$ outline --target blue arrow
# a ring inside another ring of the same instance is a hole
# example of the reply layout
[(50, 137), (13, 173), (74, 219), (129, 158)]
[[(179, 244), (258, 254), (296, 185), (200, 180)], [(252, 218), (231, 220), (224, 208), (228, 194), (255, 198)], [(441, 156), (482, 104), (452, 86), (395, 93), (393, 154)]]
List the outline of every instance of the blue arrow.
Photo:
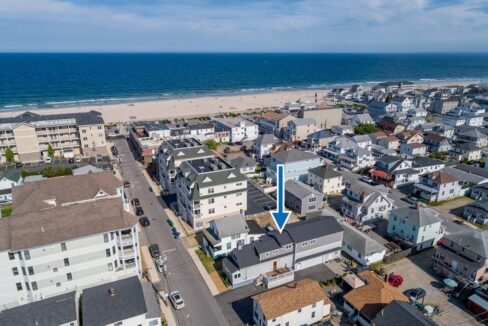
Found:
[(284, 176), (284, 164), (277, 164), (276, 168), (277, 170), (277, 210), (271, 213), (276, 226), (281, 234), (290, 215), (290, 211), (284, 211), (284, 197), (285, 193)]

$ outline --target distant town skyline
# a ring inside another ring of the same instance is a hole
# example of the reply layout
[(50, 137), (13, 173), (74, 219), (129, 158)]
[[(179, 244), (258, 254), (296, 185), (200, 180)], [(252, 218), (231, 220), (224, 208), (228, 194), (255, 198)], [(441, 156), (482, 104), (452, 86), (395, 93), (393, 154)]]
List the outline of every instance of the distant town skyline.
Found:
[(0, 51), (5, 52), (359, 52), (488, 52), (488, 4), (482, 0), (329, 0), (286, 0), (250, 1), (192, 0), (179, 1), (153, 0), (138, 1), (130, 0), (2, 0), (0, 6)]

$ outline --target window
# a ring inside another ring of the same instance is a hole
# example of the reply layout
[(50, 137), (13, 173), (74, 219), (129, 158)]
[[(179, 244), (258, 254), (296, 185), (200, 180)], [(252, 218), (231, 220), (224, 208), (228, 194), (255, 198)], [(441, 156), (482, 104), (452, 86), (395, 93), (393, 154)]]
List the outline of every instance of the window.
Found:
[(66, 251), (67, 250), (66, 245), (67, 244), (63, 242), (62, 244), (61, 242), (61, 249), (62, 251)]
[(243, 204), (241, 203), (237, 203), (236, 206), (241, 206)]
[(72, 274), (71, 273), (67, 273), (67, 279), (68, 281), (72, 280)]
[(113, 264), (112, 263), (108, 263), (108, 271), (113, 271)]
[(309, 245), (308, 241), (302, 243), (302, 247), (305, 247)]
[(214, 192), (214, 188), (208, 188), (208, 194), (213, 194)]
[(119, 326), (123, 325), (123, 322), (118, 322), (114, 323), (114, 326)]
[(298, 309), (298, 313), (299, 313), (303, 310), (301, 309), (302, 308)]
[(311, 314), (311, 318), (315, 318), (315, 313), (314, 310)]
[(234, 279), (237, 279), (241, 277), (241, 273), (235, 273), (233, 276)]
[(26, 260), (30, 260), (31, 259), (30, 254), (31, 253), (27, 250), (24, 251), (24, 256)]
[(289, 244), (285, 245), (285, 250), (293, 249), (291, 248), (293, 247), (292, 244)]
[(53, 269), (53, 272), (57, 272), (58, 270), (57, 266), (56, 268), (55, 266)]
[(118, 260), (114, 261), (114, 265), (117, 270), (118, 266), (118, 261), (116, 261)]
[(213, 204), (215, 202), (214, 198), (210, 198), (209, 200), (208, 198), (208, 204)]
[(112, 254), (115, 254), (116, 250), (114, 245), (112, 248)]
[(310, 245), (314, 245), (316, 242), (316, 240), (314, 239), (312, 240), (310, 240)]
[(22, 287), (22, 283), (18, 282), (20, 283), (16, 283), (16, 285), (17, 291), (21, 291), (23, 288)]
[(110, 257), (111, 256), (111, 252), (110, 249), (106, 249), (106, 257)]
[(315, 302), (312, 306), (312, 308), (315, 308), (316, 307), (316, 303)]
[(37, 282), (32, 282), (31, 284), (32, 290), (36, 291), (37, 290), (38, 290)]
[(70, 266), (69, 258), (65, 258), (64, 261), (64, 265), (66, 266)]
[(216, 209), (212, 208), (208, 210), (208, 214), (214, 214), (215, 212), (215, 210)]
[(315, 210), (316, 206), (315, 205), (311, 205), (310, 207), (309, 205), (309, 210)]
[(236, 183), (236, 186), (241, 186), (242, 185), (242, 181), (241, 183)]
[(15, 258), (15, 257), (14, 253), (10, 252), (8, 253), (9, 257), (9, 260), (14, 260)]
[(316, 202), (317, 198), (316, 197), (313, 197), (309, 198), (309, 203)]
[(226, 248), (228, 250), (232, 249), (231, 248), (231, 243), (227, 243)]
[(19, 275), (19, 272), (17, 267), (13, 267), (12, 270), (12, 272), (14, 276)]
[(104, 234), (103, 237), (104, 237), (104, 241), (105, 243), (109, 242), (109, 238), (108, 234)]
[(29, 291), (30, 291), (30, 286), (28, 282), (25, 282), (26, 289)]
[(26, 272), (25, 267), (22, 266), (21, 268), (23, 276), (24, 275), (26, 275)]
[(29, 275), (34, 275), (34, 271), (32, 266), (30, 266), (29, 265), (28, 270)]
[(56, 284), (56, 287), (60, 287), (61, 285), (60, 281), (59, 283), (58, 281)]

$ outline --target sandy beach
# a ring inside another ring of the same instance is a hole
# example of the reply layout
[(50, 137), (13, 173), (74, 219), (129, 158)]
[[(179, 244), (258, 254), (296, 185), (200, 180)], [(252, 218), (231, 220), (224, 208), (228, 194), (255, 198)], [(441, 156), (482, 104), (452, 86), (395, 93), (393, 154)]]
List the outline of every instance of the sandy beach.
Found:
[[(237, 95), (219, 96), (208, 96), (192, 98), (182, 98), (154, 101), (148, 101), (75, 107), (30, 109), (40, 114), (47, 114), (81, 112), (96, 110), (101, 112), (105, 121), (109, 123), (126, 122), (132, 120), (148, 120), (210, 115), (225, 112), (234, 112), (239, 113), (261, 108), (282, 107), (285, 103), (300, 100), (313, 102), (317, 92), (319, 104), (326, 101), (326, 95), (331, 88), (315, 90), (274, 91), (276, 92)], [(464, 80), (460, 81), (444, 82), (439, 81), (415, 83), (415, 87), (422, 89), (452, 85), (467, 85), (482, 82), (479, 80)], [(17, 115), (25, 110), (10, 111), (0, 112), (0, 117), (9, 117)], [(364, 88), (373, 86), (369, 85)]]

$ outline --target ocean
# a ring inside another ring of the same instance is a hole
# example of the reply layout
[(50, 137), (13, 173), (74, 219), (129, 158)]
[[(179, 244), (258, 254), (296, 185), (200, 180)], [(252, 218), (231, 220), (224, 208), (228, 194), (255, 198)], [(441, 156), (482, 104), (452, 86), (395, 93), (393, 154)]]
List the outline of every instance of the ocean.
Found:
[(488, 79), (488, 54), (202, 54), (112, 53), (102, 54), (61, 53), (51, 54), (18, 54), (2, 53), (0, 57), (0, 109), (4, 110), (25, 107), (59, 107), (143, 100), (149, 100), (210, 95), (216, 95), (314, 88), (355, 83), (371, 83), (394, 80), (428, 81), (475, 79)]

